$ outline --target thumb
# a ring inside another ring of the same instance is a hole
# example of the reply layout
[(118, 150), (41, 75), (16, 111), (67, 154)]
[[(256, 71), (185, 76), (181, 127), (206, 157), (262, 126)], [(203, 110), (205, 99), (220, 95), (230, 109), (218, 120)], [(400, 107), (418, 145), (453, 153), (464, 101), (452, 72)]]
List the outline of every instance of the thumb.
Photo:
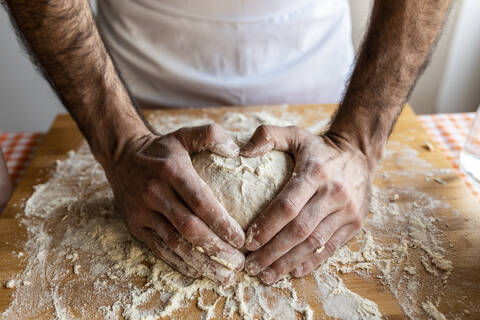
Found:
[(240, 155), (247, 157), (255, 157), (260, 156), (274, 149), (281, 151), (290, 151), (294, 143), (294, 139), (292, 139), (292, 127), (283, 127), (267, 125), (262, 125), (257, 128), (252, 136), (240, 150)]
[(172, 133), (183, 145), (188, 152), (190, 153), (208, 150), (224, 157), (231, 157), (238, 156), (239, 152), (239, 147), (228, 133), (218, 124), (213, 123), (208, 125), (193, 127), (184, 127)]

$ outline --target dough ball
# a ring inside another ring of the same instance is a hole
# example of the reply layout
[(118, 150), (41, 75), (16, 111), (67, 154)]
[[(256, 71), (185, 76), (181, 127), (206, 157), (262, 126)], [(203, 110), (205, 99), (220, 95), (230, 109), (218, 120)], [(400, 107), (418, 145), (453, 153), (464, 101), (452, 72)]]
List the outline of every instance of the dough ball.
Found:
[(225, 158), (207, 151), (203, 151), (192, 156), (192, 162), (194, 167), (200, 176), (208, 185), (219, 201), (234, 219), (236, 219), (242, 227), (245, 230), (256, 216), (260, 213), (279, 192), (291, 176), (294, 168), (294, 162), (290, 155), (286, 153), (278, 151), (272, 151), (260, 157), (252, 158), (237, 157), (231, 158)]

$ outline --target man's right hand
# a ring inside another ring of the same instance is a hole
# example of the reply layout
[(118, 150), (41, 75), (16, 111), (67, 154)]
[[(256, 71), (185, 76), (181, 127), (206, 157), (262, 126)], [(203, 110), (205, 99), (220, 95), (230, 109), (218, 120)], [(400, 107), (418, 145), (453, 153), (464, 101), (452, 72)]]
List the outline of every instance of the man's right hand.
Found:
[(243, 246), (245, 237), (241, 226), (230, 216), (192, 166), (190, 154), (203, 150), (209, 150), (223, 156), (229, 157), (238, 155), (239, 148), (227, 133), (218, 125), (212, 124), (199, 127), (183, 128), (164, 136), (151, 134), (128, 140), (125, 144), (116, 163), (104, 164), (108, 179), (113, 189), (116, 209), (123, 217), (128, 230), (139, 240), (148, 246), (155, 255), (180, 272), (191, 277), (198, 277), (202, 275), (222, 283), (227, 283), (233, 280), (234, 272), (243, 269), (244, 255), (237, 249)]

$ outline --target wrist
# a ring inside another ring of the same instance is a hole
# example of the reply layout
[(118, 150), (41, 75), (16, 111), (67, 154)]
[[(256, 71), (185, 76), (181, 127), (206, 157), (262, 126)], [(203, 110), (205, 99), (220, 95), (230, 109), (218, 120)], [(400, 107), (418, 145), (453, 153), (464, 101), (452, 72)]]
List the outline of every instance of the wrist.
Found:
[(331, 139), (348, 146), (353, 149), (362, 153), (367, 161), (369, 171), (373, 173), (376, 169), (378, 163), (382, 158), (384, 149), (388, 138), (389, 133), (382, 124), (383, 120), (379, 119), (376, 114), (364, 112), (355, 112), (348, 115), (344, 115), (338, 112), (334, 118), (329, 129), (326, 133)]
[(95, 158), (105, 168), (115, 166), (118, 162), (128, 142), (138, 140), (145, 136), (153, 134), (140, 115), (136, 113), (132, 105), (127, 111), (122, 108), (116, 109), (113, 113), (97, 122), (95, 126), (86, 137)]

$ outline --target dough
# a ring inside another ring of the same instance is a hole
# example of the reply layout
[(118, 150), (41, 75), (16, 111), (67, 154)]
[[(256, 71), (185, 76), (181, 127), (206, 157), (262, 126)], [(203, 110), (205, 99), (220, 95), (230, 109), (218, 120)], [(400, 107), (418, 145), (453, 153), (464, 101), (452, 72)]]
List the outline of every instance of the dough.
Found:
[(192, 162), (194, 167), (200, 176), (208, 185), (220, 202), (233, 218), (237, 220), (244, 230), (247, 228), (252, 221), (269, 203), (275, 197), (292, 175), (294, 166), (294, 162), (290, 155), (286, 153), (278, 151), (272, 151), (260, 157), (252, 158), (237, 157), (231, 158), (225, 158), (207, 151), (203, 151), (192, 156)]

